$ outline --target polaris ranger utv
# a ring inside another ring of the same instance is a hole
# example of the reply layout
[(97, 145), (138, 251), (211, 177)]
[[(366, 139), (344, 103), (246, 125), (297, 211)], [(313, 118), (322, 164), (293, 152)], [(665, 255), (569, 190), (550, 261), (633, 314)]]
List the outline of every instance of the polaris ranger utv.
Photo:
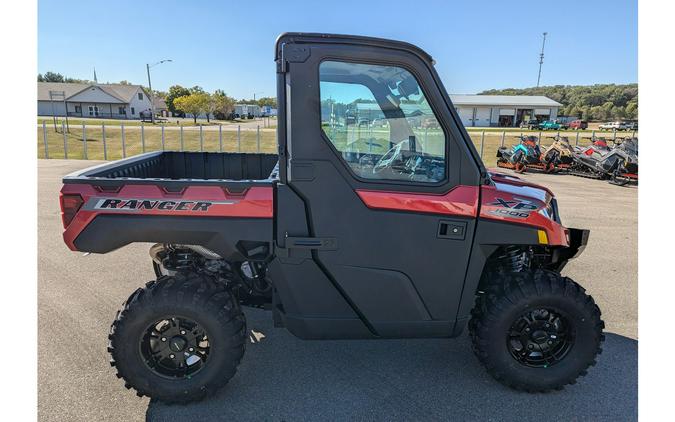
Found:
[[(65, 176), (61, 197), (65, 242), (71, 250), (104, 254), (133, 242), (156, 242), (150, 251), (157, 278), (134, 292), (119, 310), (109, 333), (111, 363), (128, 388), (167, 403), (199, 400), (231, 380), (244, 354), (247, 332), (242, 305), (270, 309), (274, 324), (303, 339), (429, 338), (456, 337), (467, 325), (475, 353), (493, 377), (511, 387), (536, 393), (559, 389), (585, 374), (600, 352), (604, 326), (599, 308), (579, 284), (559, 273), (586, 245), (589, 231), (563, 227), (553, 195), (547, 188), (486, 171), (426, 52), (408, 43), (355, 36), (291, 33), (280, 35), (275, 48), (278, 108), (278, 154), (153, 152), (91, 168)], [(361, 120), (384, 122), (378, 126), (356, 124)]]

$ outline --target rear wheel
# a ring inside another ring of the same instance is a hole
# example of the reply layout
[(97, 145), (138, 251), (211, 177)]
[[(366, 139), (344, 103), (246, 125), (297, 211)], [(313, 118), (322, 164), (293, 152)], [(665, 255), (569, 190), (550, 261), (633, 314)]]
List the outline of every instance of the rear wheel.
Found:
[(488, 282), (484, 292), (478, 296), (469, 325), (469, 331), (475, 353), (490, 375), (509, 387), (530, 392), (544, 392), (575, 383), (577, 378), (586, 374), (588, 367), (594, 365), (596, 357), (601, 351), (601, 344), (604, 339), (602, 332), (604, 326), (599, 309), (592, 298), (575, 281), (550, 271), (538, 270), (534, 272), (485, 274)]
[(125, 303), (111, 326), (108, 349), (111, 355), (111, 365), (117, 369), (117, 376), (124, 379), (126, 388), (134, 388), (139, 396), (147, 396), (169, 403), (183, 403), (199, 400), (223, 386), (233, 377), (245, 350), (246, 327), (245, 318), (236, 300), (225, 287), (208, 277), (192, 273), (179, 273), (173, 276), (163, 276), (133, 293)]

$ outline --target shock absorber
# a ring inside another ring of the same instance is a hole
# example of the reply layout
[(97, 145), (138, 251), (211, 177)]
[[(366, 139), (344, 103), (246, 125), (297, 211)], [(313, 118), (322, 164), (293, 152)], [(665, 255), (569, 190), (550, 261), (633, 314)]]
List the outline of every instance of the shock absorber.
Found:
[(191, 269), (194, 265), (194, 260), (193, 253), (190, 249), (176, 248), (171, 247), (167, 252), (166, 257), (162, 261), (162, 265), (166, 268), (174, 271), (187, 270)]
[(525, 250), (521, 247), (514, 245), (510, 246), (506, 246), (500, 249), (495, 256), (491, 260), (493, 265), (491, 266), (513, 272), (519, 272), (529, 267), (530, 263), (530, 255), (529, 250)]

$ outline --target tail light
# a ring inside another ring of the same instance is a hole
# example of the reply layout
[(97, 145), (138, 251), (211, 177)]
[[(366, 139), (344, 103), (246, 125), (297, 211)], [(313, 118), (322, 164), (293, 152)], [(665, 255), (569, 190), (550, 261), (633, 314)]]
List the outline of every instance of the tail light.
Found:
[(68, 227), (84, 202), (81, 196), (77, 194), (61, 194), (60, 200), (62, 220), (64, 229)]

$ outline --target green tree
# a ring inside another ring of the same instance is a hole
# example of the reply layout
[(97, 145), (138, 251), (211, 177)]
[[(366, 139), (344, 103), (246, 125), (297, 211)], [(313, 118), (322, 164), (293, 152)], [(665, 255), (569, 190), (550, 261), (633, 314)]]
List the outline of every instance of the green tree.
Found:
[(270, 106), (274, 108), (278, 107), (277, 106), (277, 101), (276, 97), (263, 97), (257, 100), (256, 101), (257, 105), (262, 106), (260, 107), (266, 106)]
[(626, 116), (626, 118), (633, 120), (634, 120), (638, 118), (638, 107), (637, 102), (632, 102), (628, 103), (625, 110)]
[(576, 115), (580, 112), (584, 120), (604, 120), (626, 118), (637, 118), (638, 83), (621, 85), (613, 84), (599, 84), (586, 86), (576, 85), (560, 85), (518, 89), (512, 88), (487, 90), (480, 93), (487, 95), (541, 95), (546, 96), (562, 104), (561, 113), (568, 115)]
[(180, 109), (175, 106), (174, 101), (177, 98), (185, 96), (190, 95), (190, 91), (186, 88), (179, 85), (172, 85), (169, 89), (165, 97), (164, 98), (167, 105), (167, 109), (172, 113), (186, 112)]
[(220, 90), (216, 90), (212, 96), (212, 98), (215, 104), (214, 115), (217, 118), (222, 120), (228, 118), (234, 110), (234, 106), (235, 102), (234, 98), (228, 96), (224, 91)]
[(189, 89), (190, 94), (192, 94), (205, 93), (205, 92), (202, 87), (198, 86), (192, 86), (194, 87), (190, 88)]
[(196, 93), (195, 95), (204, 96), (205, 102), (205, 110), (207, 122), (210, 122), (210, 117), (216, 110), (218, 105), (216, 98), (212, 95), (208, 93)]
[(42, 75), (38, 74), (38, 81), (41, 82), (65, 82), (65, 80), (62, 74), (49, 71)]
[(210, 105), (210, 95), (202, 92), (203, 93), (195, 93), (173, 99), (173, 103), (176, 108), (188, 114), (192, 114), (195, 124), (197, 123), (197, 116), (203, 113), (207, 113), (207, 121), (208, 119), (208, 112)]

